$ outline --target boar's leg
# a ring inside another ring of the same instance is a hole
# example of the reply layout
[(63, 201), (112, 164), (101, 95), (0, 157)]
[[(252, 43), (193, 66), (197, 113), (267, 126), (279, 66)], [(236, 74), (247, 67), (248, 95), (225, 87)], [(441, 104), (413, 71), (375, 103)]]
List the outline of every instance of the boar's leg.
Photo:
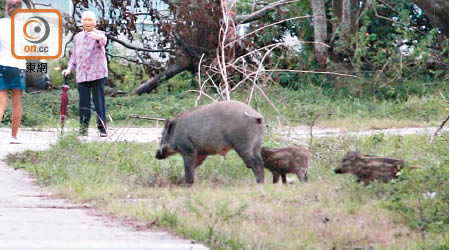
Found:
[(197, 167), (202, 164), (205, 159), (206, 159), (208, 155), (197, 155), (195, 163), (195, 167)]
[(264, 182), (264, 171), (263, 166), (264, 164), (259, 151), (259, 154), (254, 154), (254, 152), (249, 145), (239, 145), (239, 147), (236, 147), (235, 150), (236, 152), (244, 162), (249, 169), (250, 167), (253, 171), (256, 179), (257, 184), (263, 184)]
[[(264, 162), (261, 155), (261, 141), (259, 140), (254, 144), (253, 149), (253, 159), (255, 163), (257, 170), (257, 172), (254, 171), (256, 170), (253, 170), (255, 174), (257, 181), (257, 183), (261, 183), (264, 184)], [(259, 179), (258, 177), (259, 175)]]
[(297, 168), (296, 167), (295, 172), (300, 182), (301, 181), (307, 181), (308, 179), (307, 180), (307, 175), (306, 170), (304, 170), (300, 168)]
[(357, 182), (363, 182), (364, 186), (367, 186), (372, 181), (368, 176), (364, 175), (365, 176), (357, 176), (358, 178), (357, 177)]
[(255, 165), (252, 168), (253, 171), (256, 179), (256, 182), (259, 184), (264, 184), (264, 170), (262, 166), (262, 165), (253, 164)]
[(194, 176), (196, 159), (195, 154), (193, 155), (183, 155), (184, 164), (185, 172), (185, 183), (187, 186), (191, 186), (194, 182)]
[(365, 179), (362, 179), (362, 181), (364, 184), (365, 187), (366, 185), (367, 187), (368, 183), (369, 185), (372, 180), (367, 178), (363, 178)]
[(273, 177), (273, 183), (278, 183), (280, 174), (278, 172), (274, 171), (272, 171)]
[(281, 173), (282, 180), (283, 184), (287, 184), (287, 182), (286, 173)]

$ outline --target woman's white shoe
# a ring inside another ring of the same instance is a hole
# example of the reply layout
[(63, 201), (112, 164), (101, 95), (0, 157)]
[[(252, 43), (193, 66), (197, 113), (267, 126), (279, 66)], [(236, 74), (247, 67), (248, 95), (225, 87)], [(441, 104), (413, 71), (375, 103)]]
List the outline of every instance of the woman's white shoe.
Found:
[(22, 142), (18, 139), (16, 138), (18, 137), (11, 137), (10, 142), (10, 144), (22, 144)]

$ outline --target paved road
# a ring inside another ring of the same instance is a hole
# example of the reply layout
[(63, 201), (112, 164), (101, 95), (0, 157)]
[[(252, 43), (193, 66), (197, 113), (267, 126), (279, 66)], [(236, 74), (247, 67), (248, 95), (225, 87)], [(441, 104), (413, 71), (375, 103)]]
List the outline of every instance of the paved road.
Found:
[[(62, 199), (47, 198), (49, 193), (35, 185), (34, 179), (24, 171), (13, 169), (0, 160), (0, 245), (0, 250), (33, 250), (37, 249), (54, 250), (88, 250), (92, 249), (101, 250), (129, 249), (134, 250), (154, 249), (158, 250), (171, 249), (175, 250), (188, 249), (209, 249), (199, 244), (194, 244), (189, 240), (179, 238), (166, 232), (150, 231), (136, 231), (133, 227), (125, 226), (101, 216), (92, 215), (92, 210)], [(0, 129), (0, 159), (3, 159), (8, 153), (22, 151), (27, 149), (38, 150), (44, 150), (56, 141), (59, 131), (36, 131), (22, 130), (19, 135), (24, 144), (18, 145), (9, 145), (10, 129)], [(102, 139), (107, 141), (118, 140), (141, 141), (153, 141), (160, 135), (160, 129), (116, 129), (110, 138)], [(93, 129), (89, 136), (83, 139), (88, 141), (100, 139)]]
[[(100, 216), (94, 216), (89, 213), (90, 209), (80, 207), (66, 200), (48, 198), (46, 191), (36, 186), (33, 179), (24, 170), (14, 170), (0, 160), (0, 246), (0, 250), (26, 250), (43, 249), (47, 250), (72, 249), (86, 250), (93, 249), (156, 249), (160, 250), (169, 249), (208, 249), (204, 246), (199, 244), (192, 244), (190, 240), (181, 239), (165, 232), (137, 231), (130, 227), (124, 226)], [(46, 149), (56, 142), (59, 133), (56, 129), (45, 131), (20, 130), (20, 138), (25, 144), (17, 145), (9, 145), (10, 129), (0, 128), (0, 159), (3, 159), (8, 153), (19, 152), (27, 149), (36, 150), (42, 150)], [(99, 138), (95, 130), (89, 130), (89, 137), (80, 137), (84, 140), (149, 142), (157, 140), (161, 132), (161, 128), (118, 128), (111, 130), (109, 138)], [(356, 136), (362, 136), (378, 133), (398, 135), (425, 133), (430, 134), (436, 128), (416, 128), (377, 130), (358, 132), (344, 133), (336, 129), (321, 129), (313, 128), (314, 137), (351, 135)], [(269, 133), (279, 134), (287, 140), (306, 143), (310, 136), (310, 127), (297, 127), (290, 129), (267, 131)]]

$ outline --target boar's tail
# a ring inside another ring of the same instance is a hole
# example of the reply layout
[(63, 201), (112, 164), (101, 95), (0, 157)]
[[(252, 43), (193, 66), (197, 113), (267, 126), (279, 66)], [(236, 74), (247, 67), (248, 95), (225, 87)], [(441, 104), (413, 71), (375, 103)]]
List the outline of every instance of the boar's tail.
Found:
[(249, 114), (247, 111), (243, 114), (245, 114), (247, 116), (251, 117), (256, 118), (257, 124), (262, 124), (263, 122), (263, 117), (256, 115)]

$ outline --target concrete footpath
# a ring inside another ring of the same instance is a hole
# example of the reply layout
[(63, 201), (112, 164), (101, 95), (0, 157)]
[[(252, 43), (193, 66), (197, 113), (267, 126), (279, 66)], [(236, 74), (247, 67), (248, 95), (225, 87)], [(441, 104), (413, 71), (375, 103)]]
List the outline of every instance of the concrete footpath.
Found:
[[(194, 243), (190, 240), (183, 239), (163, 231), (138, 231), (132, 226), (127, 226), (119, 221), (115, 221), (103, 216), (96, 215), (92, 209), (72, 203), (64, 199), (48, 198), (52, 195), (36, 185), (34, 180), (26, 171), (14, 169), (6, 165), (3, 159), (9, 153), (19, 152), (27, 149), (36, 150), (43, 150), (48, 148), (56, 142), (59, 132), (55, 130), (47, 131), (37, 131), (23, 130), (19, 132), (20, 138), (24, 143), (19, 145), (9, 144), (10, 134), (10, 129), (0, 128), (0, 250), (33, 250), (37, 249), (54, 250), (88, 250), (93, 249), (104, 250), (127, 249), (136, 250), (153, 249), (158, 250), (171, 249), (175, 250), (188, 249), (209, 249), (203, 245)], [(99, 138), (95, 130), (90, 130), (88, 138), (84, 136), (83, 140), (126, 141), (148, 142), (156, 140), (162, 129), (150, 129), (128, 128), (112, 130), (109, 138)]]

